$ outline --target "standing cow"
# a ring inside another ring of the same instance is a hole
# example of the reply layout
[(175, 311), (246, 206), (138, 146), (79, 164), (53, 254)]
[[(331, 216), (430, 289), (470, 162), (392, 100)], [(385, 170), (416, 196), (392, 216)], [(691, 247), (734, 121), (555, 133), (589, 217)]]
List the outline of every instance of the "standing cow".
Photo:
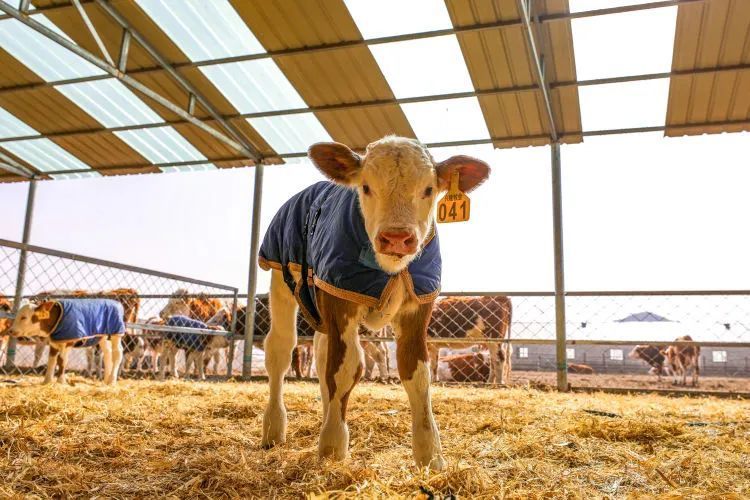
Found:
[[(470, 340), (463, 347), (474, 344), (482, 344), (482, 339), (509, 339), (512, 320), (512, 304), (510, 298), (505, 296), (480, 296), (478, 297), (446, 297), (436, 302), (428, 330), (429, 335), (435, 339), (458, 338)], [(511, 368), (511, 347), (509, 342), (501, 343), (487, 343), (490, 356), (489, 383), (504, 384), (509, 381)], [(438, 356), (440, 347), (456, 347), (456, 344), (441, 343), (437, 341), (429, 344), (432, 374), (437, 381)]]
[(661, 379), (662, 375), (668, 375), (669, 371), (665, 364), (666, 357), (664, 353), (665, 349), (663, 346), (641, 345), (636, 345), (627, 356), (631, 359), (641, 359), (651, 366), (649, 373), (656, 374), (659, 382)]
[[(665, 350), (665, 356), (673, 374), (674, 384), (687, 385), (687, 372), (692, 369), (692, 386), (698, 386), (700, 370), (699, 364), (700, 354), (700, 346), (696, 345), (686, 345), (672, 344)], [(694, 340), (688, 335), (677, 337), (676, 342), (691, 342)]]
[(489, 176), (489, 166), (482, 161), (460, 155), (436, 164), (426, 147), (414, 140), (390, 136), (369, 145), (363, 157), (339, 143), (320, 143), (312, 146), (308, 154), (317, 168), (334, 182), (318, 182), (294, 196), (282, 206), (271, 223), (260, 250), (260, 266), (272, 272), (270, 294), (271, 329), (265, 341), (265, 361), (269, 379), (269, 400), (263, 418), (262, 445), (268, 447), (286, 441), (287, 416), (283, 400), (283, 381), (296, 341), (296, 316), (298, 307), (315, 329), (315, 352), (320, 382), (323, 418), (318, 450), (320, 456), (342, 459), (348, 455), (349, 434), (346, 418), (347, 401), (363, 372), (363, 351), (359, 341), (360, 324), (375, 332), (390, 324), (396, 333), (399, 376), (408, 396), (412, 413), (412, 450), (416, 464), (442, 470), (444, 461), (430, 398), (430, 370), (428, 364), (427, 327), (440, 286), (441, 259), (435, 225), (436, 195), (447, 190), (454, 172), (461, 190), (468, 193)]

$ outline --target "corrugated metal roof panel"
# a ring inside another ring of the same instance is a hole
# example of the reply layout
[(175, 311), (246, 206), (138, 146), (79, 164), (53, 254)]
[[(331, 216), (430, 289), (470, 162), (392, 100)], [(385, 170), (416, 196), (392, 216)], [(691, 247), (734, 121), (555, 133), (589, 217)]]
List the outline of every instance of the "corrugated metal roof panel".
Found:
[[(301, 55), (280, 56), (273, 59), (309, 107), (390, 99), (394, 96), (369, 49), (365, 47), (352, 47)], [(267, 50), (273, 51), (362, 39), (361, 34), (342, 0), (289, 0), (261, 1), (232, 0), (232, 4)], [(396, 105), (367, 109), (320, 112), (316, 115), (333, 139), (357, 148), (391, 132), (413, 137), (414, 133), (400, 107)]]
[[(678, 11), (673, 63), (673, 71), (712, 68), (750, 64), (750, 2), (743, 0), (714, 0), (710, 2), (681, 5)], [(671, 77), (665, 136), (675, 136), (750, 130), (750, 70)], [(717, 125), (688, 126), (692, 124), (704, 124), (718, 121)]]
[[(510, 26), (502, 28), (477, 32), (459, 33), (458, 37), (475, 89), (482, 90), (532, 85), (536, 83), (530, 50), (522, 26)], [(533, 136), (549, 134), (541, 93), (533, 90), (478, 98), (492, 138), (499, 139), (494, 142), (496, 147), (508, 147), (538, 145), (550, 142)], [(570, 21), (545, 22), (540, 32), (539, 46), (546, 52), (547, 76), (549, 82), (573, 81), (576, 77)], [(521, 19), (516, 0), (445, 0), (455, 27), (515, 20)], [(581, 136), (577, 134), (581, 129), (577, 89), (572, 87), (553, 91), (552, 98), (557, 127), (565, 142), (580, 142)], [(547, 0), (539, 14), (551, 14), (568, 12), (568, 0)]]
[(90, 166), (95, 169), (104, 168), (130, 166), (144, 166), (149, 163), (144, 157), (112, 133), (107, 132), (94, 135), (58, 137), (51, 140), (56, 143)]

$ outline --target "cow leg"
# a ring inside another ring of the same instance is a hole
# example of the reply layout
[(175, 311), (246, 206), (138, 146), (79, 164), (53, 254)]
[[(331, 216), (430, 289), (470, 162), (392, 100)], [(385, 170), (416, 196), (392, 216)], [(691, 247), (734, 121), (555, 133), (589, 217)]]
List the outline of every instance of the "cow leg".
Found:
[(500, 346), (496, 343), (490, 343), (488, 346), (490, 357), (490, 371), (489, 382), (495, 384), (493, 383), (503, 384), (503, 368), (502, 355), (500, 351)]
[(51, 384), (53, 380), (55, 370), (60, 352), (60, 350), (53, 346), (50, 346), (46, 372), (45, 378), (43, 384)]
[(362, 346), (364, 354), (364, 361), (365, 365), (364, 374), (364, 380), (373, 380), (373, 370), (376, 362), (374, 358), (375, 353), (374, 353), (370, 342), (363, 342)]
[(296, 346), (292, 352), (292, 361), (291, 361), (293, 372), (294, 370), (295, 378), (299, 380), (302, 378), (302, 354), (300, 346)]
[(503, 374), (504, 378), (505, 384), (510, 384), (510, 376), (512, 369), (512, 347), (509, 341), (508, 343), (502, 344), (501, 351), (504, 356)]
[(112, 358), (110, 371), (105, 371), (105, 383), (111, 385), (115, 385), (117, 382), (122, 359), (123, 358), (122, 335), (113, 335), (107, 341), (111, 348), (111, 354)]
[(697, 355), (694, 359), (693, 369), (692, 380), (692, 386), (697, 387), (699, 383), (699, 377), (700, 371), (699, 362), (699, 358)]
[(327, 331), (327, 350), (324, 376), (328, 394), (328, 405), (324, 417), (318, 449), (320, 456), (343, 460), (348, 455), (349, 433), (346, 417), (349, 396), (362, 375), (364, 364), (364, 355), (359, 337), (360, 306), (348, 301), (334, 297), (322, 291), (319, 300), (324, 327)]
[(46, 344), (42, 341), (36, 341), (34, 349), (34, 361), (33, 368), (36, 369), (39, 365), (41, 361), (44, 351)]
[(377, 356), (375, 360), (378, 367), (379, 373), (379, 380), (384, 382), (388, 380), (389, 374), (387, 363), (388, 359), (388, 351), (387, 346), (385, 342), (376, 342), (372, 344), (376, 347)]
[(60, 353), (57, 359), (57, 363), (59, 370), (57, 381), (60, 384), (67, 384), (66, 375), (66, 369), (67, 365), (68, 357), (71, 347), (64, 344), (61, 348)]
[(414, 311), (401, 313), (396, 319), (394, 324), (397, 334), (397, 355), (399, 376), (407, 393), (412, 413), (412, 444), (414, 460), (419, 467), (429, 467), (434, 470), (442, 470), (444, 465), (438, 429), (432, 411), (430, 393), (430, 372), (428, 365), (427, 325), (432, 311), (432, 304), (422, 304)]
[[(432, 378), (435, 382), (439, 381), (438, 371), (439, 355), (439, 345), (433, 343), (429, 343), (428, 348), (430, 363), (431, 372)], [(397, 349), (397, 361), (398, 359), (398, 347)]]
[(319, 381), (321, 395), (322, 409), (323, 410), (322, 415), (324, 421), (328, 411), (329, 394), (325, 376), (326, 370), (328, 346), (328, 336), (319, 332), (315, 332), (313, 343), (313, 347), (315, 358), (316, 370)]
[(297, 304), (291, 292), (283, 279), (281, 271), (273, 270), (269, 297), (270, 321), (270, 330), (264, 341), (265, 365), (269, 380), (269, 399), (264, 415), (261, 445), (267, 447), (286, 442), (287, 415), (283, 400), (283, 388), (284, 376), (290, 365), (297, 338), (296, 325)]
[(99, 341), (99, 345), (103, 360), (104, 368), (104, 376), (102, 380), (105, 384), (109, 384), (111, 381), (111, 375), (113, 368), (113, 358), (112, 347), (108, 340), (105, 336), (101, 336)]

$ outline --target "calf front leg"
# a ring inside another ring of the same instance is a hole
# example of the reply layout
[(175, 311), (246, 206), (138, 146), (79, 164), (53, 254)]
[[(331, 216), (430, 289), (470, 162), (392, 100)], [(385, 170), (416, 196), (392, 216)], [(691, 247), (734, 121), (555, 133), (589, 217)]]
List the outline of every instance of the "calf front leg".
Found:
[(49, 353), (45, 378), (43, 384), (51, 384), (53, 380), (55, 370), (57, 363), (58, 358), (60, 354), (60, 350), (54, 346), (50, 346)]
[(57, 380), (59, 384), (67, 384), (66, 374), (66, 370), (68, 358), (71, 347), (66, 345), (61, 347), (59, 356), (57, 360), (59, 371)]
[(412, 415), (412, 440), (413, 456), (418, 467), (429, 467), (434, 470), (442, 470), (445, 464), (442, 452), (438, 429), (432, 412), (430, 392), (430, 370), (428, 366), (427, 327), (432, 311), (432, 304), (424, 304), (409, 312), (403, 312), (395, 320), (394, 325), (397, 332), (397, 357), (399, 374), (409, 399)]
[(115, 385), (117, 382), (120, 368), (123, 356), (122, 339), (122, 335), (114, 335), (109, 339), (105, 339), (105, 342), (108, 342), (110, 346), (111, 356), (111, 363), (110, 370), (105, 372), (105, 383), (111, 385)]
[(269, 303), (271, 324), (269, 332), (264, 342), (265, 365), (269, 381), (269, 399), (264, 413), (261, 444), (265, 448), (286, 442), (287, 414), (283, 399), (283, 388), (284, 376), (290, 365), (297, 338), (296, 325), (297, 306), (294, 297), (284, 281), (280, 271), (274, 270), (272, 274)]
[(324, 457), (331, 457), (337, 460), (343, 460), (348, 455), (349, 433), (346, 417), (349, 396), (362, 375), (364, 367), (364, 355), (359, 338), (360, 306), (321, 291), (319, 301), (323, 323), (327, 332), (327, 348), (324, 374), (320, 376), (325, 379), (325, 390), (321, 389), (322, 396), (328, 395), (328, 401), (324, 406), (324, 417), (319, 444), (319, 456)]

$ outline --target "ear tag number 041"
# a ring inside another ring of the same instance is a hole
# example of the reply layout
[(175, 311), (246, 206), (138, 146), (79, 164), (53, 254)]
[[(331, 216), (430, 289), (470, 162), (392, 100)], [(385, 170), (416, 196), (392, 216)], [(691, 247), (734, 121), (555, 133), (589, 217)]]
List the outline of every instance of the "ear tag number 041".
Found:
[(448, 193), (439, 201), (437, 209), (437, 217), (439, 223), (463, 222), (469, 220), (470, 214), (470, 201), (467, 195), (459, 190), (459, 170), (454, 170), (451, 175), (450, 185)]

